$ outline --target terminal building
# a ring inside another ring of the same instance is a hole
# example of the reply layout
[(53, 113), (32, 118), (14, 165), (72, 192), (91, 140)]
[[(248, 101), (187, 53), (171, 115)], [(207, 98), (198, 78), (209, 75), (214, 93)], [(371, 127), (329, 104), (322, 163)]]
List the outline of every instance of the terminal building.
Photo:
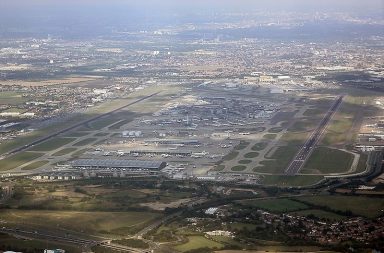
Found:
[(131, 160), (110, 159), (80, 159), (72, 162), (72, 167), (79, 169), (102, 170), (111, 169), (117, 170), (134, 171), (158, 171), (166, 167), (166, 162), (156, 161)]

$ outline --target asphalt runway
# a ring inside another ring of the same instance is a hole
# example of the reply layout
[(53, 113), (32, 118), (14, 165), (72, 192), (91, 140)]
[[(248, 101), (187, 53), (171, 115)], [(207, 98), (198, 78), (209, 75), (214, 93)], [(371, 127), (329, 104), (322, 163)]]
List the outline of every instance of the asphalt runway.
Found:
[(317, 127), (308, 138), (304, 144), (300, 149), (285, 171), (285, 175), (293, 176), (300, 172), (305, 163), (313, 152), (314, 148), (318, 143), (324, 133), (326, 128), (333, 116), (337, 111), (339, 107), (342, 102), (344, 96), (338, 96), (335, 101)]

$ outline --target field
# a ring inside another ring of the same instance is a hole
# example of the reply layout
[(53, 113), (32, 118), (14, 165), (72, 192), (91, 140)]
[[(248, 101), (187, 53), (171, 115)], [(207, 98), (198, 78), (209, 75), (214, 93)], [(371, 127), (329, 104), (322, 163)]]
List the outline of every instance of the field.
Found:
[(289, 165), (289, 163), (298, 150), (297, 146), (292, 145), (290, 146), (286, 146), (278, 147), (272, 156), (270, 158), (272, 159), (265, 160), (260, 163), (264, 166), (261, 166), (254, 168), (255, 173), (256, 172), (273, 173), (283, 173), (285, 168)]
[(353, 155), (349, 153), (340, 150), (323, 147), (317, 147), (314, 151), (304, 166), (304, 170), (302, 170), (303, 174), (305, 169), (311, 172), (330, 173), (341, 173), (345, 172), (349, 170), (352, 164), (353, 160)]
[(54, 138), (42, 143), (35, 146), (30, 149), (32, 151), (52, 151), (61, 147), (71, 142), (75, 141), (75, 138), (63, 138), (59, 137), (61, 138)]
[(269, 175), (265, 175), (263, 179), (263, 184), (268, 185), (272, 185), (285, 187), (304, 186), (312, 185), (317, 183), (323, 179), (323, 176), (302, 175), (290, 176)]
[(339, 211), (344, 212), (350, 211), (354, 214), (364, 216), (370, 218), (374, 218), (379, 216), (383, 214), (384, 206), (384, 199), (380, 198), (367, 197), (353, 196), (313, 196), (309, 197), (300, 197), (296, 199), (306, 202), (310, 204), (315, 205), (322, 207), (326, 207), (327, 209)]
[[(179, 202), (182, 202), (192, 197), (191, 191), (175, 190), (165, 190), (155, 189), (153, 183), (149, 182), (139, 184), (137, 189), (129, 185), (117, 188), (107, 185), (80, 185), (76, 182), (38, 183), (33, 182), (16, 186), (16, 196), (8, 202), (9, 206), (13, 208), (32, 209), (57, 210), (61, 211), (65, 210), (76, 211), (101, 211), (105, 212), (114, 211), (129, 211), (141, 209), (145, 211), (151, 208), (173, 206)], [(97, 180), (98, 184), (103, 184), (103, 180)], [(149, 188), (145, 188), (146, 183)]]
[(33, 170), (43, 166), (49, 163), (49, 161), (36, 161), (21, 168), (21, 170)]
[(239, 203), (243, 205), (250, 206), (258, 208), (272, 212), (283, 213), (299, 210), (307, 209), (309, 207), (308, 206), (302, 203), (293, 200), (287, 199), (270, 199), (266, 200), (251, 200), (239, 201)]
[(1, 171), (5, 171), (10, 170), (29, 162), (42, 156), (43, 155), (42, 153), (26, 152), (22, 152), (20, 153), (19, 153), (10, 157), (0, 160), (0, 169)]
[(309, 210), (295, 211), (290, 214), (292, 214), (302, 216), (309, 216), (307, 215), (313, 216), (320, 219), (326, 219), (330, 220), (339, 221), (346, 219), (346, 217), (338, 214), (321, 210), (317, 209), (307, 209)]
[(157, 219), (162, 216), (158, 213), (142, 212), (87, 212), (65, 211), (48, 211), (40, 210), (36, 211), (22, 210), (6, 210), (0, 213), (0, 219), (7, 220), (7, 226), (24, 227), (31, 229), (46, 229), (50, 231), (61, 230), (68, 232), (79, 233), (84, 233), (90, 235), (106, 234), (115, 235), (126, 235), (131, 234), (137, 231), (148, 223), (155, 219)]
[(60, 150), (53, 154), (53, 156), (62, 156), (68, 154), (77, 150), (76, 148), (67, 148)]
[(85, 139), (73, 144), (73, 146), (84, 146), (89, 144), (97, 140), (97, 138), (89, 138)]
[(64, 244), (56, 242), (51, 242), (35, 240), (22, 240), (18, 238), (3, 234), (0, 234), (0, 249), (4, 249), (13, 250), (24, 252), (31, 252), (28, 250), (33, 249), (37, 250), (34, 252), (42, 252), (45, 250), (43, 249), (52, 248), (60, 248), (66, 250), (67, 252), (80, 253), (82, 252), (82, 248), (80, 247), (71, 246)]
[(188, 242), (177, 246), (174, 248), (182, 252), (183, 252), (195, 249), (202, 248), (206, 247), (214, 249), (219, 249), (223, 247), (224, 245), (220, 243), (212, 241), (202, 236), (188, 236)]

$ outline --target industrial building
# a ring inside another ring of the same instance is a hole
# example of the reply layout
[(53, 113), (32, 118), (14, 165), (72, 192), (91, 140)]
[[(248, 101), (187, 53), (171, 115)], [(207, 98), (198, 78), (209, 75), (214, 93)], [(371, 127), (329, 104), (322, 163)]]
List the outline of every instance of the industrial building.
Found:
[(107, 159), (80, 159), (72, 162), (72, 167), (80, 169), (101, 169), (101, 170), (105, 169), (140, 170), (160, 170), (166, 167), (166, 162), (156, 161), (131, 160)]

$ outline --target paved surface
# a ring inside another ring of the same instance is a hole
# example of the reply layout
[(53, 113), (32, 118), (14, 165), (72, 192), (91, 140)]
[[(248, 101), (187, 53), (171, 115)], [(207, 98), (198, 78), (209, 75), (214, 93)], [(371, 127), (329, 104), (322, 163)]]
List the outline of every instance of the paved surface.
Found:
[(10, 155), (12, 155), (20, 152), (26, 150), (31, 147), (46, 141), (55, 137), (59, 135), (67, 132), (88, 123), (92, 122), (101, 118), (119, 111), (125, 108), (138, 103), (145, 100), (157, 95), (160, 92), (157, 92), (141, 98), (137, 100), (125, 105), (113, 110), (108, 112), (94, 117), (73, 125), (69, 127), (54, 133), (42, 138), (25, 145), (21, 147), (15, 149), (7, 153), (4, 158)]
[(312, 133), (298, 152), (290, 164), (285, 171), (285, 174), (291, 176), (295, 175), (300, 172), (300, 171), (311, 154), (321, 138), (326, 128), (333, 116), (337, 111), (343, 99), (343, 96), (338, 96), (335, 101), (318, 126)]

